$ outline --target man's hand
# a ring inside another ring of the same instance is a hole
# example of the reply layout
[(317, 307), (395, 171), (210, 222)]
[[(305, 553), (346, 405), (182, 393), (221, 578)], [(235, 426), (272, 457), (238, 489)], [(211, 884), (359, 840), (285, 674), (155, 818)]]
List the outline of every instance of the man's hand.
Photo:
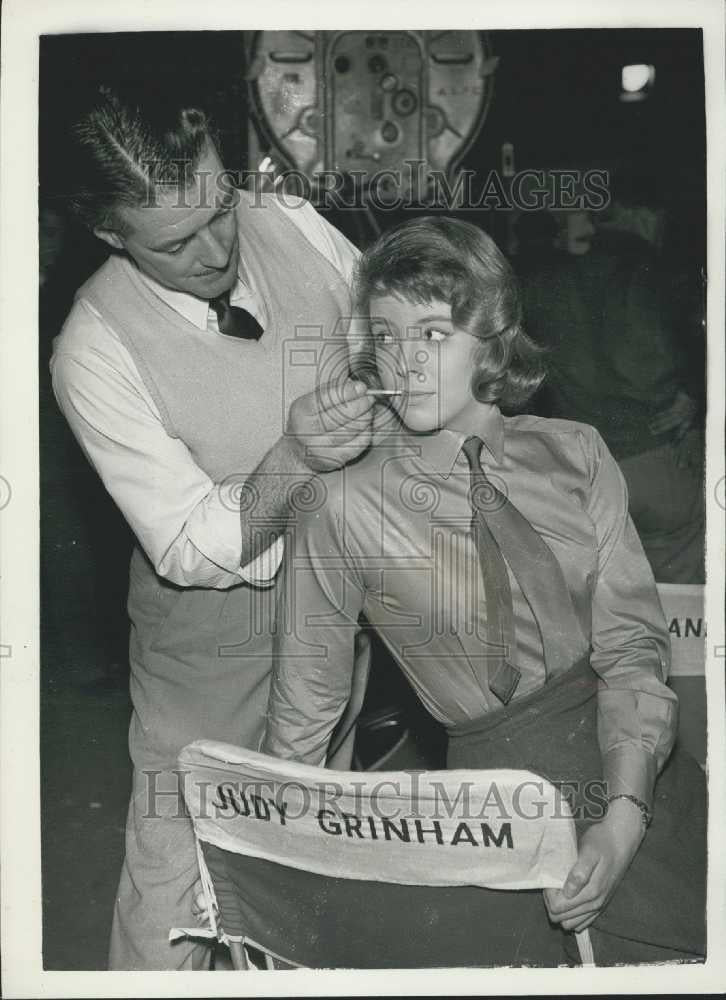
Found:
[(366, 395), (366, 384), (349, 378), (344, 380), (322, 384), (312, 392), (299, 398), (291, 405), (288, 419), (287, 434), (294, 437), (302, 461), (312, 472), (327, 472), (341, 467), (359, 456), (370, 444), (376, 399)]
[(581, 931), (588, 927), (605, 907), (617, 887), (635, 855), (644, 835), (641, 813), (634, 805), (626, 800), (617, 799), (610, 804), (607, 816), (600, 822), (590, 827), (583, 836), (579, 846), (578, 857), (562, 889), (544, 889), (544, 900), (551, 920), (567, 930)]
[(664, 434), (668, 432), (673, 432), (674, 440), (679, 443), (694, 425), (697, 409), (696, 402), (682, 390), (678, 390), (672, 403), (666, 408), (658, 413), (649, 423), (649, 428), (654, 435)]
[[(382, 433), (385, 437), (393, 427), (397, 433), (401, 423), (394, 412), (371, 396), (366, 395), (366, 386), (358, 380), (345, 379), (338, 382), (327, 384), (296, 400), (290, 407), (287, 430), (275, 443), (245, 482), (234, 502), (240, 502), (240, 521), (242, 540), (239, 565), (246, 566), (270, 544), (272, 533), (282, 533), (289, 516), (293, 489), (318, 473), (332, 471), (357, 458)], [(271, 527), (269, 531), (260, 531), (260, 521)]]
[(676, 466), (681, 469), (686, 469), (696, 475), (703, 476), (703, 472), (705, 457), (705, 436), (703, 430), (699, 428), (692, 428), (685, 436), (672, 446)]

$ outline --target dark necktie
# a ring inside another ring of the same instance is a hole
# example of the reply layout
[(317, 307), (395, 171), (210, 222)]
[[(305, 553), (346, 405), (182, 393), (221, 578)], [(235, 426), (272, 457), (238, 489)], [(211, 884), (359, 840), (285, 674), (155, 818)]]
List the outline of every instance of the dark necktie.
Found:
[(476, 437), (469, 437), (461, 448), (469, 463), (471, 476), (472, 526), (484, 582), (489, 642), (494, 644), (494, 655), (486, 657), (491, 666), (488, 673), (488, 687), (504, 705), (510, 702), (522, 674), (511, 661), (515, 651), (512, 596), (507, 569), (509, 565), (536, 620), (543, 648), (546, 674), (548, 678), (572, 666), (588, 646), (574, 611), (570, 594), (560, 565), (546, 543), (530, 523), (508, 499), (487, 477), (480, 464), (482, 441)]
[(239, 338), (259, 340), (264, 331), (260, 324), (246, 309), (230, 305), (230, 293), (228, 292), (223, 295), (211, 300), (210, 305), (215, 311), (220, 332), (225, 335)]

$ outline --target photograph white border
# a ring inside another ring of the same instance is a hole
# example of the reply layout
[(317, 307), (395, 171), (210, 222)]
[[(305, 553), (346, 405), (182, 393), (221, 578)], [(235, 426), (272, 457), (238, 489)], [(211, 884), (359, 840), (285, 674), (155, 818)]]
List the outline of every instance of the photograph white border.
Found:
[[(6, 997), (253, 996), (558, 994), (720, 992), (726, 988), (726, 866), (722, 849), (724, 822), (724, 669), (726, 662), (723, 613), (726, 492), (724, 470), (724, 8), (720, 0), (619, 0), (612, 2), (541, 3), (536, 0), (457, 0), (447, 3), (371, 0), (359, 5), (319, 0), (308, 9), (294, 0), (271, 0), (261, 5), (222, 0), (206, 6), (192, 0), (129, 0), (108, 6), (97, 0), (5, 0), (2, 10), (0, 216), (0, 616), (1, 761), (2, 987)], [(708, 520), (706, 614), (709, 629), (706, 671), (708, 712), (709, 808), (709, 958), (704, 965), (606, 969), (535, 969), (379, 971), (301, 971), (232, 973), (140, 973), (42, 971), (41, 956), (40, 793), (39, 772), (39, 508), (37, 339), (38, 263), (37, 224), (38, 41), (39, 34), (114, 31), (275, 29), (439, 28), (483, 29), (703, 27), (704, 33), (708, 166), (708, 390), (706, 486)]]

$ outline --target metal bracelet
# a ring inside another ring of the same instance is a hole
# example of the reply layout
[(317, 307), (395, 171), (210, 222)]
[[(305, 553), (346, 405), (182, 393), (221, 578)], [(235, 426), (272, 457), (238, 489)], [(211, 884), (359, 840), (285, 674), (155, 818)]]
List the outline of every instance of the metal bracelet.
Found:
[(631, 802), (640, 810), (644, 828), (648, 828), (652, 820), (652, 813), (647, 804), (642, 800), (632, 794), (624, 793), (620, 793), (607, 797), (608, 806), (617, 799), (625, 799)]

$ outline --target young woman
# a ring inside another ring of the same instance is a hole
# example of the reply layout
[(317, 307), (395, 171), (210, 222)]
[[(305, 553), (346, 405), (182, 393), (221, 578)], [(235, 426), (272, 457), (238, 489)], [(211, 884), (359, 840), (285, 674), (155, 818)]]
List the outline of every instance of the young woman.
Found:
[[(509, 266), (489, 236), (473, 225), (445, 218), (420, 218), (388, 232), (362, 257), (358, 277), (358, 305), (370, 318), (369, 354), (399, 427), (355, 464), (320, 480), (321, 496), (297, 514), (286, 554), (285, 608), (276, 643), (276, 661), (263, 751), (313, 764), (324, 763), (328, 741), (350, 695), (354, 640), (361, 611), (379, 632), (427, 709), (449, 731), (448, 767), (525, 768), (574, 789), (580, 853), (563, 889), (546, 891), (547, 921), (538, 894), (475, 890), (471, 905), (487, 925), (510, 927), (511, 952), (484, 955), (483, 964), (556, 964), (568, 931), (592, 926), (597, 963), (698, 959), (704, 952), (704, 779), (695, 761), (674, 753), (658, 785), (655, 781), (672, 752), (677, 724), (677, 698), (666, 685), (670, 645), (653, 578), (630, 519), (623, 477), (595, 428), (579, 423), (500, 413), (521, 407), (542, 379), (539, 351), (522, 330), (518, 288)], [(607, 810), (596, 818), (584, 808), (593, 782), (604, 782)]]

